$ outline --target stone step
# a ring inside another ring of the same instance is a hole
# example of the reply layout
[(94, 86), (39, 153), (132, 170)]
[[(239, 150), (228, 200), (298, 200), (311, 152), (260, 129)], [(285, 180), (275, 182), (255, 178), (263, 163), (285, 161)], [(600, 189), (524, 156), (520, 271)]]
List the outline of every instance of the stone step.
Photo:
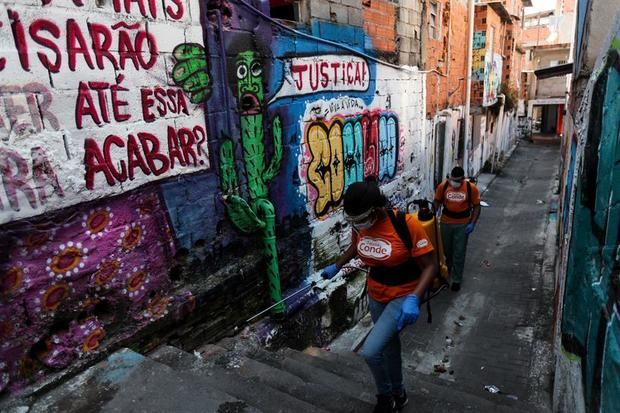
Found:
[(145, 357), (128, 349), (122, 349), (111, 355), (106, 360), (95, 365), (40, 398), (31, 406), (30, 413), (51, 413), (58, 412), (69, 413), (86, 411), (95, 412), (155, 412), (170, 411), (188, 413), (231, 411), (250, 413), (260, 412), (238, 399), (207, 385), (186, 374), (176, 372), (167, 366)]
[(280, 370), (286, 371), (300, 378), (306, 382), (318, 384), (335, 389), (339, 392), (350, 397), (358, 399), (371, 404), (376, 402), (374, 389), (369, 376), (366, 384), (344, 379), (343, 377), (308, 363), (304, 361), (300, 361), (294, 357), (288, 357), (285, 352), (270, 352), (263, 350), (256, 350), (248, 356)]
[[(243, 367), (247, 359), (244, 355), (231, 352), (222, 353), (219, 357), (215, 356), (211, 360), (205, 361), (191, 354), (177, 348), (169, 346), (162, 346), (148, 356), (159, 362), (164, 363), (177, 372), (184, 372), (204, 381), (214, 388), (226, 393), (242, 401), (265, 412), (323, 413), (329, 411), (324, 409), (270, 385), (266, 384), (264, 379), (258, 380), (255, 374), (250, 374), (251, 367)], [(243, 368), (243, 372), (239, 371)]]
[[(410, 368), (404, 368), (405, 385), (409, 389), (409, 397), (412, 405), (416, 406), (415, 412), (453, 412), (460, 412), (475, 409), (480, 411), (499, 412), (548, 412), (543, 408), (531, 405), (523, 401), (510, 399), (503, 394), (491, 394), (482, 389), (472, 389), (465, 384), (449, 381), (438, 377), (426, 375), (415, 371)], [(362, 383), (373, 380), (368, 369), (362, 358), (354, 353), (337, 353), (314, 347), (309, 347), (296, 355), (292, 354), (296, 351), (288, 349), (284, 351), (290, 356), (321, 367), (341, 376), (345, 379)], [(313, 361), (309, 358), (314, 358), (321, 361)]]
[[(243, 356), (234, 356), (231, 360), (227, 360), (229, 354), (226, 349), (215, 345), (209, 345), (198, 349), (198, 353), (208, 357), (214, 362), (226, 365), (232, 362), (236, 365), (232, 371), (247, 379), (256, 380), (280, 391), (329, 411), (349, 412), (353, 413), (372, 410), (373, 405), (340, 392), (334, 388), (311, 382), (308, 382), (297, 376), (256, 360)], [(193, 370), (202, 369), (207, 363), (191, 354), (169, 346), (162, 346), (148, 356), (160, 362), (169, 365), (176, 369), (189, 369)], [(291, 351), (292, 356), (298, 352)]]

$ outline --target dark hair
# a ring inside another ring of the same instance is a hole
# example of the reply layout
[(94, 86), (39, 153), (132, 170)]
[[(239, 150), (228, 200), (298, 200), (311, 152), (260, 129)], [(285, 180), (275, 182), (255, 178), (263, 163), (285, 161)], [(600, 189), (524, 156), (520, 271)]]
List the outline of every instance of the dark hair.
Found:
[(384, 207), (387, 203), (387, 199), (381, 192), (377, 182), (375, 181), (367, 181), (363, 182), (357, 182), (350, 185), (347, 189), (344, 195), (344, 209), (347, 214), (353, 216), (362, 214), (373, 208)]
[(450, 177), (455, 178), (459, 178), (464, 177), (464, 171), (462, 167), (458, 166), (457, 166), (453, 168), (451, 172)]

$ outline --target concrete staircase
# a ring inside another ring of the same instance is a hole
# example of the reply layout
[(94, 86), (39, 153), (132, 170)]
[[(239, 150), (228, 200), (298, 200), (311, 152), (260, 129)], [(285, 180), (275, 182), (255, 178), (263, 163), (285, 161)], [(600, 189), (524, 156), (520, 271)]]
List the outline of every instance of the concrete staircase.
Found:
[[(206, 345), (192, 354), (171, 346), (162, 346), (146, 357), (125, 348), (64, 384), (39, 398), (31, 407), (29, 412), (181, 412), (246, 413), (261, 412), (371, 412), (375, 401), (372, 379), (362, 359), (354, 354), (337, 354), (311, 347), (303, 352), (288, 349), (272, 352), (257, 347), (240, 350), (233, 340), (216, 345)], [(420, 413), (431, 412), (537, 412), (542, 410), (500, 394), (490, 394), (481, 389), (469, 389), (466, 384), (458, 384), (412, 371), (405, 371), (410, 402), (403, 411)]]

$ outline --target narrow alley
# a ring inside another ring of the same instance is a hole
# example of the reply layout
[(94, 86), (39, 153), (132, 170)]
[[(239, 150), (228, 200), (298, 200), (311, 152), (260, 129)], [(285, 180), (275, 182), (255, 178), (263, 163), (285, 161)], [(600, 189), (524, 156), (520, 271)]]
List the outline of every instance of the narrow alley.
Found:
[[(494, 385), (502, 392), (487, 398), (491, 401), (504, 399), (525, 401), (540, 408), (549, 409), (551, 401), (553, 362), (552, 340), (553, 324), (553, 276), (556, 210), (554, 191), (557, 187), (557, 161), (559, 154), (558, 147), (521, 142), (505, 167), (494, 179), (480, 198), (490, 206), (483, 208), (479, 224), (469, 240), (463, 287), (457, 294), (447, 290), (432, 300), (433, 323), (427, 325), (425, 309), (416, 324), (402, 333), (403, 362), (409, 371), (439, 377), (452, 383), (450, 388), (481, 397), (489, 396), (484, 386)], [(412, 390), (416, 398), (407, 412), (448, 411), (443, 400), (427, 411), (424, 406), (428, 400), (413, 381)], [(357, 341), (363, 326), (335, 341), (331, 347), (332, 351), (345, 352)], [(485, 411), (495, 411), (489, 405)]]
[(438, 413), (487, 412), (620, 413), (620, 1), (607, 0), (0, 0), (0, 413), (154, 412), (197, 413), (367, 413)]

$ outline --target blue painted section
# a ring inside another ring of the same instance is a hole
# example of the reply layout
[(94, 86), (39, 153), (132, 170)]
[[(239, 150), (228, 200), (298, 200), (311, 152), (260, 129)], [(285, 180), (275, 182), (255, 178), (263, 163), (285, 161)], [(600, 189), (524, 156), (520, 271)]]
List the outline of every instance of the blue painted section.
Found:
[(132, 372), (141, 364), (145, 361), (145, 357), (137, 353), (130, 350), (121, 350), (110, 355), (107, 360), (107, 364), (102, 373), (102, 380), (112, 384), (120, 384), (128, 379)]

